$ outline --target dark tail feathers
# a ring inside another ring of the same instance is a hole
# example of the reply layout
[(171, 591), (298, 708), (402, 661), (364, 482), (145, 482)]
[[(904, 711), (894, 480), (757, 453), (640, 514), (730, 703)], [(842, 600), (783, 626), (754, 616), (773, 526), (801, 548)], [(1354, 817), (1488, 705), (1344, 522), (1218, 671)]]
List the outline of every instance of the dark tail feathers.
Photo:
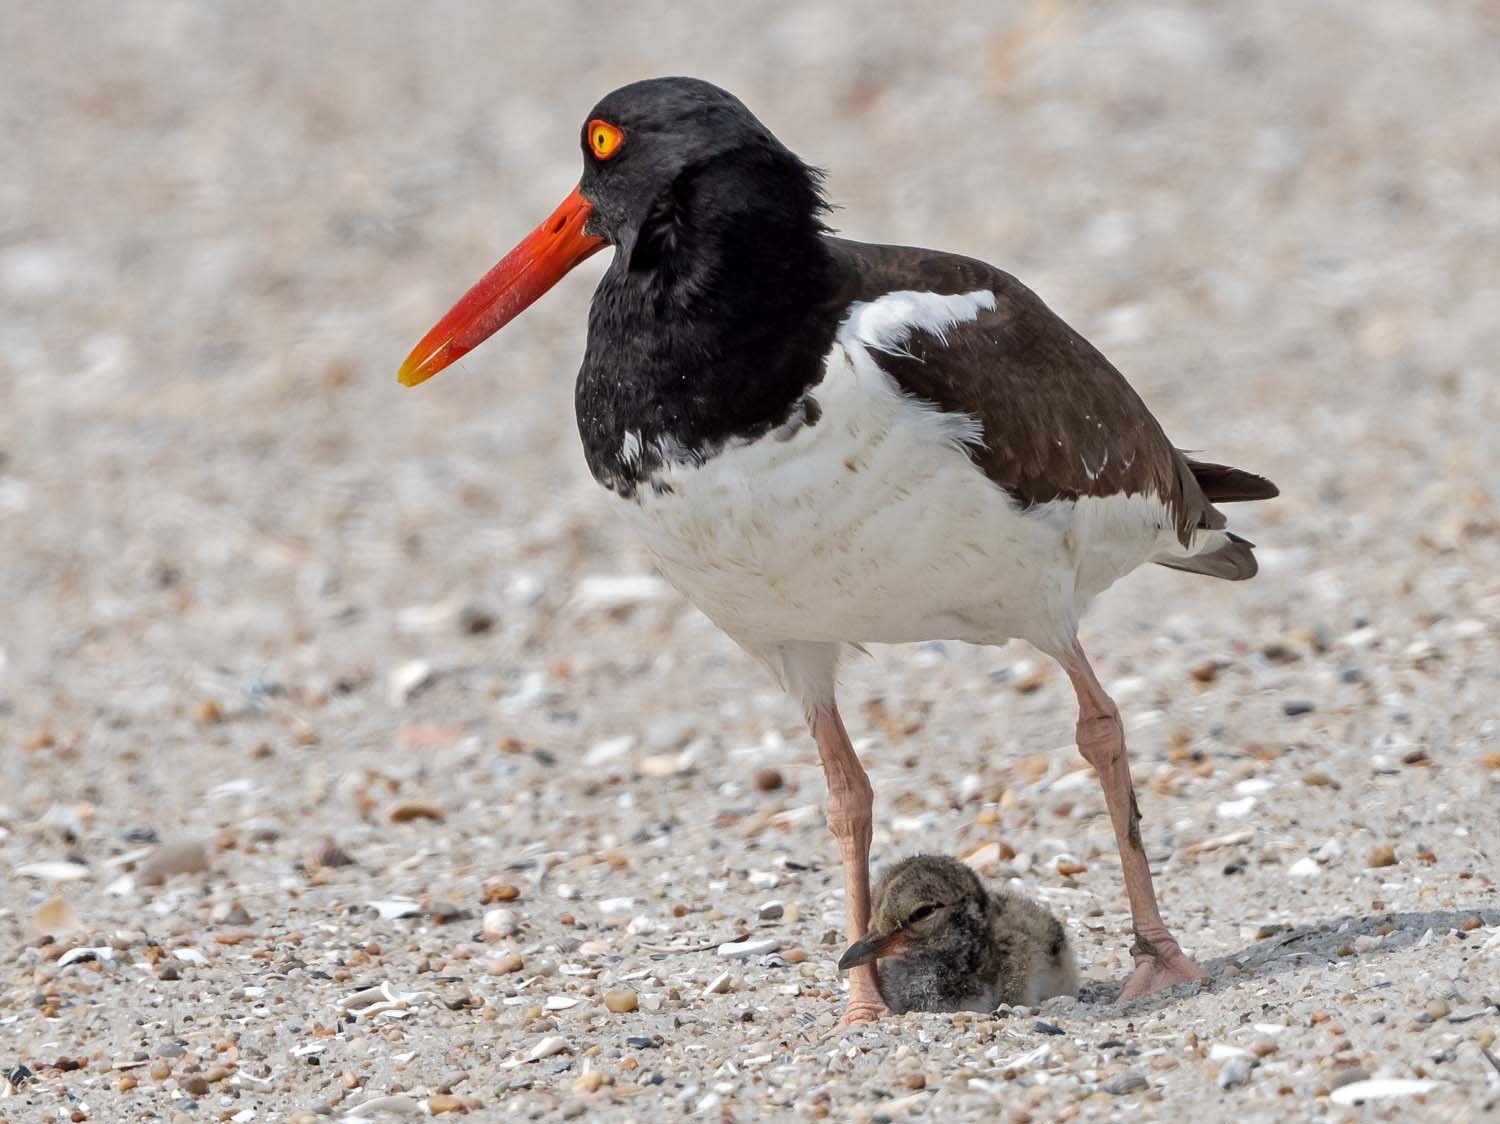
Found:
[(1207, 499), (1212, 503), (1221, 503), (1264, 500), (1279, 496), (1279, 490), (1273, 482), (1259, 475), (1228, 466), (1186, 459), (1188, 466)]

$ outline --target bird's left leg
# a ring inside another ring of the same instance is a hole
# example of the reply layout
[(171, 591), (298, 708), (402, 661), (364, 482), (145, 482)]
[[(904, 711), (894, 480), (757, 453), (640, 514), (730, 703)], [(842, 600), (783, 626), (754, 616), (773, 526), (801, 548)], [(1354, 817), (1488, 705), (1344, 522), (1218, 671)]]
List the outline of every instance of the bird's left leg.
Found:
[(1160, 915), (1139, 828), (1140, 817), (1130, 772), (1119, 711), (1098, 681), (1081, 647), (1076, 644), (1062, 663), (1074, 686), (1079, 708), (1077, 743), (1081, 754), (1097, 771), (1115, 834), (1134, 927), (1133, 955), (1136, 966), (1122, 993), (1121, 999), (1137, 998), (1178, 983), (1207, 978), (1207, 973), (1183, 952)]

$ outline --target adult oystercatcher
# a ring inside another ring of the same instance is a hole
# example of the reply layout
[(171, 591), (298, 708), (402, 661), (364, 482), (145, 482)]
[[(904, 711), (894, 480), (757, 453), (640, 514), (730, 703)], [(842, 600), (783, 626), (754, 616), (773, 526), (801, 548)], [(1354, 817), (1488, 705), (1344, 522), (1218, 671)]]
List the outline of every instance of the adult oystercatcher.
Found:
[[(617, 250), (594, 295), (574, 403), (587, 464), (639, 530), (665, 577), (773, 674), (802, 705), (827, 775), (827, 825), (841, 846), (849, 938), (867, 934), (873, 791), (835, 706), (835, 671), (844, 645), (950, 639), (989, 645), (1021, 637), (1061, 662), (1078, 696), (1077, 745), (1098, 773), (1119, 848), (1135, 933), (1127, 999), (1205, 975), (1172, 937), (1159, 912), (1141, 838), (1119, 711), (1099, 683), (1075, 635), (1080, 615), (1094, 595), (1145, 562), (1236, 581), (1257, 571), (1250, 543), (1228, 532), (1216, 502), (1272, 498), (1277, 488), (1261, 476), (1184, 457), (1114, 366), (1013, 276), (976, 260), (922, 249), (864, 244), (831, 236), (819, 178), (731, 94), (700, 80), (677, 77), (631, 83), (600, 100), (581, 130), (583, 178), (553, 214), (481, 279), (409, 354), (398, 375), (407, 386), (422, 382), (502, 328), (587, 256), (610, 244)], [(852, 970), (845, 1023), (884, 1012), (874, 963)]]

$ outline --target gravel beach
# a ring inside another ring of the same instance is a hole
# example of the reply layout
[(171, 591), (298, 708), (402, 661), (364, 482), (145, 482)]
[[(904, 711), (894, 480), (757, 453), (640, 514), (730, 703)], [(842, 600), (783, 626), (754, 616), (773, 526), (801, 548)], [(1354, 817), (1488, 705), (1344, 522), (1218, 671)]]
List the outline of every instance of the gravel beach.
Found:
[[(0, 35), (0, 977), (0, 1122), (384, 1121), (448, 1113), (481, 1119), (1485, 1121), (1500, 1112), (1500, 9), (1490, 0), (1131, 4), (1063, 2), (720, 6), (442, 3), (14, 3)], [(987, 1015), (909, 1015), (839, 1033), (843, 909), (838, 853), (822, 822), (823, 776), (796, 709), (763, 672), (660, 580), (584, 467), (571, 406), (596, 258), (485, 347), (418, 391), (396, 385), (395, 366), (434, 320), (577, 181), (579, 123), (598, 97), (622, 82), (688, 72), (732, 89), (801, 156), (827, 169), (834, 225), (850, 237), (963, 251), (1013, 271), (1111, 357), (1180, 446), (1277, 480), (1282, 498), (1232, 510), (1263, 569), (1236, 586), (1151, 568), (1118, 584), (1090, 613), (1082, 638), (1124, 714), (1162, 910), (1213, 982), (1122, 1005), (1130, 921), (1101, 792), (1073, 745), (1074, 697), (1062, 672), (1024, 645), (876, 647), (844, 668), (840, 698), (876, 789), (875, 867), (922, 850), (951, 854), (1041, 900), (1068, 923), (1086, 980), (1081, 997)]]

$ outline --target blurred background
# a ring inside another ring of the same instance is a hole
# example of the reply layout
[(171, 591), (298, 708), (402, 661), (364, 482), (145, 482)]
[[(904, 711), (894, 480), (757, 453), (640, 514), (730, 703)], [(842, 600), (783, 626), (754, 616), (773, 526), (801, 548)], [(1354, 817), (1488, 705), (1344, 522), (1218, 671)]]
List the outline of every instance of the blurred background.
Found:
[[(759, 799), (816, 805), (822, 782), (793, 710), (754, 666), (662, 586), (585, 471), (572, 419), (572, 389), (598, 257), (461, 365), (413, 392), (395, 384), (397, 363), (439, 315), (577, 182), (577, 127), (604, 92), (645, 75), (691, 73), (730, 88), (799, 155), (824, 168), (844, 235), (962, 251), (1013, 271), (1113, 359), (1181, 446), (1277, 479), (1283, 499), (1234, 512), (1264, 563), (1259, 580), (1238, 588), (1160, 572), (1135, 575), (1102, 600), (1084, 636), (1137, 726), (1147, 773), (1179, 751), (1243, 763), (1272, 743), (1367, 776), (1371, 754), (1452, 756), (1453, 801), (1493, 794), (1500, 583), (1500, 8), (1490, 0), (1142, 3), (930, 0), (920, 5), (581, 3), (6, 3), (0, 45), (0, 843), (13, 864), (44, 854), (95, 864), (123, 849), (122, 831), (201, 835), (236, 853), (231, 895), (281, 894), (276, 878), (335, 839), (376, 874), (418, 851), (405, 890), (458, 893), (479, 864), (580, 853), (663, 823), (713, 852), (734, 814)], [(974, 847), (998, 830), (973, 812), (1017, 790), (1016, 761), (1048, 750), (1040, 775), (1074, 768), (1067, 684), (1025, 651), (928, 646), (879, 652), (846, 673), (846, 710), (876, 771), (886, 849)], [(1231, 770), (1165, 785), (1147, 822), (1211, 830)], [(1364, 803), (1373, 834), (1411, 831), (1411, 804), (1378, 791)], [(1092, 790), (1070, 810), (1075, 852), (1109, 840)], [(413, 836), (387, 805), (425, 800), (447, 818), (435, 836)], [(1012, 808), (1001, 829), (1018, 850), (1045, 851), (1047, 829)], [(813, 817), (786, 836), (830, 868), (833, 858)], [(1123, 917), (1106, 868), (1097, 885), (1111, 924)], [(99, 873), (91, 908), (109, 918), (140, 903), (98, 896)], [(62, 838), (44, 824), (55, 806), (81, 817)], [(780, 770), (769, 797), (752, 784), (761, 769)], [(14, 910), (0, 923), (17, 941), (28, 930)]]

